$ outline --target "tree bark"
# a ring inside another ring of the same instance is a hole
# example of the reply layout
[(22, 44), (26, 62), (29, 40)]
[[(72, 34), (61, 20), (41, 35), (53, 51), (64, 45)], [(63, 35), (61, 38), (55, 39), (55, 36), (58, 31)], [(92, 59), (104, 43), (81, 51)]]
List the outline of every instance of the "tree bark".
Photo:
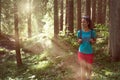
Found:
[[(92, 14), (92, 20), (93, 24), (96, 23), (96, 0), (92, 0), (92, 12), (91, 10)], [(94, 28), (94, 25), (93, 26)]]
[(102, 0), (98, 0), (97, 5), (98, 6), (97, 9), (97, 22), (98, 24), (102, 24)]
[(72, 33), (73, 35), (73, 19), (74, 16), (73, 11), (74, 13), (73, 9), (74, 11), (73, 4), (74, 0), (68, 0), (68, 9), (69, 7), (68, 12), (68, 29), (69, 33)]
[(77, 30), (80, 30), (81, 28), (81, 0), (77, 0)]
[(120, 2), (119, 0), (110, 0), (110, 21), (111, 25), (109, 29), (111, 30), (109, 30), (110, 32), (110, 51), (112, 52), (110, 52), (112, 56), (112, 60), (115, 61), (120, 61), (120, 35), (119, 37), (120, 31), (120, 4), (119, 6)]
[(69, 8), (68, 4), (68, 0), (66, 0), (66, 7), (65, 20), (65, 34), (68, 34), (68, 16), (69, 14), (68, 11), (69, 10), (68, 6)]
[(106, 24), (106, 12), (107, 0), (103, 0), (103, 11), (102, 15), (103, 13), (102, 18), (102, 24)]
[(54, 37), (57, 38), (59, 31), (58, 18), (58, 0), (54, 0)]
[(90, 11), (91, 7), (91, 0), (86, 0), (86, 15), (91, 17), (91, 9)]
[(30, 38), (32, 35), (32, 31), (31, 27), (32, 29), (31, 24), (31, 0), (29, 0), (28, 4), (29, 2), (29, 9), (30, 7), (28, 14), (28, 37)]
[(1, 0), (0, 1), (0, 36), (1, 34), (1, 8), (2, 10), (1, 6), (2, 8), (1, 4), (2, 6)]
[(60, 0), (60, 5), (61, 3), (60, 8), (60, 29), (62, 32), (63, 28), (63, 0)]
[(19, 35), (18, 24), (18, 9), (16, 4), (14, 4), (14, 18), (15, 32), (15, 36), (16, 50), (16, 54), (17, 64), (18, 66), (22, 65), (22, 63), (20, 51), (19, 39)]

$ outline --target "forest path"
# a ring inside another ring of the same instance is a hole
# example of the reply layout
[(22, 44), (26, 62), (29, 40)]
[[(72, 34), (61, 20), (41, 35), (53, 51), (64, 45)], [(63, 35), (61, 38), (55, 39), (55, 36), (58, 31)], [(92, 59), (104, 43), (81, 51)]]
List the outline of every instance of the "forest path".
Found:
[(53, 54), (57, 56), (55, 57), (62, 57), (63, 58), (63, 62), (61, 64), (62, 67), (65, 67), (71, 70), (72, 70), (72, 72), (71, 76), (67, 79), (64, 80), (79, 80), (80, 78), (80, 66), (78, 62), (77, 53), (77, 49), (73, 48), (71, 45), (66, 42), (62, 42), (61, 44), (61, 41), (57, 40), (54, 39), (52, 42), (53, 47), (51, 49), (52, 52), (50, 53), (54, 53)]

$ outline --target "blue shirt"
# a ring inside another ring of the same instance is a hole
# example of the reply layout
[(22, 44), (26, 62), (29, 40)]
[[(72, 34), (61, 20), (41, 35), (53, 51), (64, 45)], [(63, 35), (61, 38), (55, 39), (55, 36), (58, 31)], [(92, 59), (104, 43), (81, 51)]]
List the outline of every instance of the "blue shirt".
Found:
[(91, 31), (86, 32), (82, 30), (79, 30), (77, 33), (77, 37), (82, 39), (82, 42), (79, 47), (79, 52), (81, 52), (87, 54), (92, 54), (93, 52), (92, 46), (90, 42), (91, 37), (94, 38), (96, 38), (96, 32), (93, 30), (89, 30)]

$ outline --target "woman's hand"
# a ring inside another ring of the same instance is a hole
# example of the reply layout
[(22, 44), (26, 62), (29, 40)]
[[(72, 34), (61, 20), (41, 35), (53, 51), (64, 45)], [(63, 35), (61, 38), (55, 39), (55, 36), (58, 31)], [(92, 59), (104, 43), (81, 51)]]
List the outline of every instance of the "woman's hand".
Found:
[(78, 42), (79, 44), (82, 43), (82, 39), (78, 39)]
[(96, 40), (91, 38), (90, 40), (90, 44), (91, 42), (92, 44), (96, 42)]

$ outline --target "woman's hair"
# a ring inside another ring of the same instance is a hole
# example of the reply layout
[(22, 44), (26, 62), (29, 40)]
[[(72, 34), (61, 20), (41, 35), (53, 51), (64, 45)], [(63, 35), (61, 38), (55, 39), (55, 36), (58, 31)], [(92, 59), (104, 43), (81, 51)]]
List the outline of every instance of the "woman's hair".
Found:
[(89, 29), (92, 29), (92, 22), (89, 16), (82, 16), (82, 19), (85, 19), (89, 24), (88, 25)]

